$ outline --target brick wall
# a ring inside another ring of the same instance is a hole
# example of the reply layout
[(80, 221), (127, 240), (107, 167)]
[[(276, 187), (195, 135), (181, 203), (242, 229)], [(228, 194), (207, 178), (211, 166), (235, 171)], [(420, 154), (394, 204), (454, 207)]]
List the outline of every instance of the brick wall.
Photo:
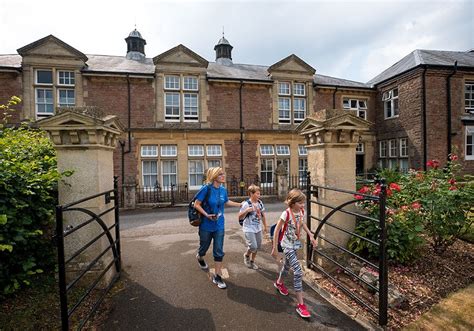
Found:
[[(6, 105), (9, 100), (11, 96), (17, 96), (22, 98), (22, 89), (21, 74), (14, 72), (0, 72), (0, 105)], [(11, 117), (8, 119), (8, 123), (19, 123), (21, 111), (23, 107), (23, 103), (10, 108), (17, 110), (11, 113)], [(3, 119), (3, 112), (0, 113), (0, 121), (4, 120)]]
[(237, 84), (209, 83), (209, 90), (208, 103), (210, 127), (216, 129), (240, 129), (239, 99), (239, 85)]
[(272, 128), (272, 118), (273, 114), (272, 107), (272, 101), (269, 89), (269, 86), (244, 85), (242, 93), (243, 105), (242, 107), (243, 111), (243, 121), (245, 129), (249, 130), (252, 129), (256, 129), (267, 130)]

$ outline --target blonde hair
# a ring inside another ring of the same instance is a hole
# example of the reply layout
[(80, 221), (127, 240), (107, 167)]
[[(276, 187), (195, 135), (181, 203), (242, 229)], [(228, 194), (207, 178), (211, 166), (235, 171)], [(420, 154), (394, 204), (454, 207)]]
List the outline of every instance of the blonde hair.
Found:
[(223, 172), (223, 169), (220, 167), (212, 167), (208, 169), (206, 173), (206, 182), (207, 184), (212, 183), (216, 180), (219, 174), (219, 173)]
[(300, 202), (306, 201), (306, 197), (304, 193), (301, 190), (297, 189), (292, 189), (288, 194), (285, 203), (290, 207), (292, 207), (295, 203)]
[(248, 193), (249, 195), (258, 192), (256, 191), (260, 191), (260, 187), (254, 184), (251, 184), (248, 188)]

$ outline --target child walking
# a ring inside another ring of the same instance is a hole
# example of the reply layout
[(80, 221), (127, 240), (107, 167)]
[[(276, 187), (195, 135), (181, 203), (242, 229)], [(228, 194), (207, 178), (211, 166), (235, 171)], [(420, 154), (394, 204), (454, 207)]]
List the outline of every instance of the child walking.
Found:
[(251, 269), (258, 270), (258, 267), (255, 263), (255, 259), (257, 254), (257, 250), (260, 249), (262, 240), (262, 229), (266, 234), (267, 228), (265, 213), (265, 208), (262, 201), (260, 199), (260, 188), (256, 185), (252, 184), (248, 188), (249, 199), (243, 203), (238, 216), (246, 239), (247, 249), (244, 255), (244, 264)]
[(288, 207), (281, 215), (276, 226), (273, 238), (273, 246), (271, 255), (277, 259), (278, 250), (279, 234), (281, 229), (283, 233), (282, 238), (280, 243), (284, 254), (284, 263), (279, 274), (278, 278), (274, 284), (275, 288), (283, 295), (288, 295), (288, 291), (283, 282), (283, 276), (288, 273), (290, 267), (293, 271), (294, 277), (294, 289), (296, 294), (297, 304), (296, 310), (299, 315), (304, 318), (308, 318), (311, 316), (304, 302), (303, 297), (302, 278), (303, 274), (301, 266), (297, 258), (297, 250), (303, 248), (300, 240), (301, 228), (310, 236), (312, 245), (316, 246), (316, 241), (304, 221), (304, 205), (307, 197), (298, 189), (292, 189), (288, 194), (286, 201)]

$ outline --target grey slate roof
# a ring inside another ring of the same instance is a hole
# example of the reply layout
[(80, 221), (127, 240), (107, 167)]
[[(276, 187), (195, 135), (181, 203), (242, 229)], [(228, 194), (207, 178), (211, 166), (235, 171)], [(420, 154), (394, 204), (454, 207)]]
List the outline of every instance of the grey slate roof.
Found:
[(372, 86), (378, 84), (395, 76), (421, 65), (452, 66), (453, 66), (455, 61), (458, 61), (458, 67), (474, 67), (474, 52), (447, 51), (427, 50), (415, 50), (387, 69), (366, 83)]
[(20, 69), (21, 67), (22, 58), (20, 55), (16, 54), (10, 54), (6, 55), (0, 55), (0, 68), (5, 67), (13, 69)]
[(327, 76), (319, 74), (315, 74), (314, 77), (314, 82), (316, 85), (329, 86), (345, 87), (360, 88), (371, 88), (371, 86), (367, 84), (360, 82), (359, 82), (343, 79)]
[(218, 63), (214, 63), (210, 62), (207, 69), (207, 76), (210, 78), (235, 79), (244, 79), (251, 80), (266, 81), (270, 82), (272, 81), (268, 75), (267, 66), (251, 65), (245, 64), (241, 64), (223, 65)]
[(142, 61), (138, 61), (129, 59), (123, 56), (95, 55), (88, 55), (87, 67), (84, 68), (83, 72), (101, 72), (120, 73), (143, 74), (149, 74), (153, 75), (155, 71), (155, 67), (151, 58), (146, 58)]

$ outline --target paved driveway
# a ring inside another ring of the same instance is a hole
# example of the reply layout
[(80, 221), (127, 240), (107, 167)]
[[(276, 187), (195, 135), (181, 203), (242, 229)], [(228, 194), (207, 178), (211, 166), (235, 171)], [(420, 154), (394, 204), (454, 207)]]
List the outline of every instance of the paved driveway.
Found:
[[(244, 266), (242, 256), (244, 249), (243, 235), (236, 216), (237, 208), (226, 208), (226, 229), (224, 266), (228, 275), (226, 291), (219, 289), (211, 282), (208, 274), (200, 269), (195, 258), (198, 241), (197, 229), (189, 225), (186, 218), (186, 208), (175, 208), (125, 212), (121, 216), (122, 255), (125, 287), (112, 298), (113, 310), (103, 326), (104, 330), (215, 330), (228, 329), (273, 330), (277, 329), (296, 330), (362, 330), (363, 328), (354, 321), (334, 308), (321, 297), (305, 286), (305, 296), (307, 305), (313, 316), (308, 320), (304, 320), (296, 314), (292, 286), (288, 298), (277, 294), (272, 284), (277, 276), (277, 266), (274, 259), (269, 255), (270, 243), (264, 243), (264, 251), (259, 254), (256, 262), (262, 268), (257, 271), (251, 270)], [(269, 224), (275, 222), (285, 207), (280, 203), (267, 204)], [(212, 268), (212, 254), (211, 250), (205, 258)], [(293, 284), (290, 277), (285, 283)]]

